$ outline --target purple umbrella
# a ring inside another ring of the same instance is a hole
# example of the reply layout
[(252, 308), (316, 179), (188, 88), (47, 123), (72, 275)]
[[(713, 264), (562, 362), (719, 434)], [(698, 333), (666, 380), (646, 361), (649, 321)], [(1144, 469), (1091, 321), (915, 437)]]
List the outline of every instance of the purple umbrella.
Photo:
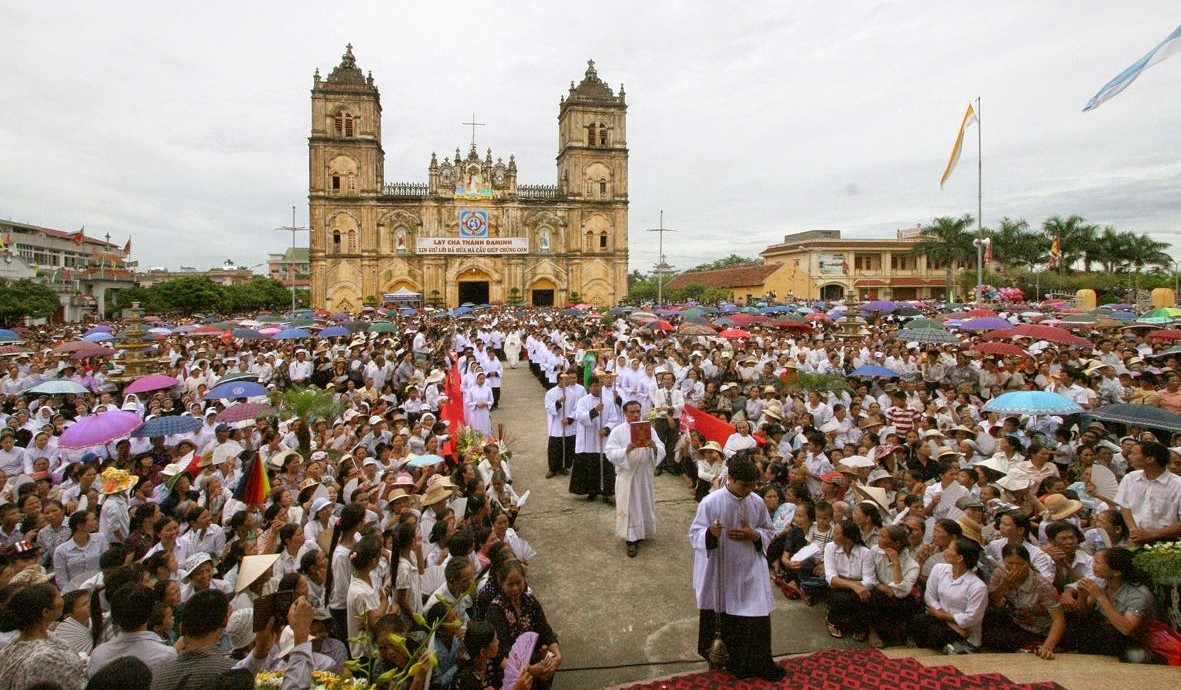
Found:
[(859, 307), (862, 311), (881, 312), (886, 313), (891, 312), (896, 309), (898, 305), (891, 301), (872, 301), (861, 305)]
[(984, 331), (1004, 329), (1012, 327), (1014, 325), (1007, 320), (995, 317), (978, 317), (966, 321), (960, 326), (963, 330), (976, 331)]
[(57, 447), (71, 449), (79, 449), (100, 445), (127, 436), (142, 424), (143, 420), (136, 413), (121, 411), (107, 411), (85, 416), (79, 419), (62, 434)]
[(157, 374), (151, 374), (135, 380), (124, 389), (124, 394), (139, 393), (167, 389), (179, 385), (179, 381), (174, 377)]

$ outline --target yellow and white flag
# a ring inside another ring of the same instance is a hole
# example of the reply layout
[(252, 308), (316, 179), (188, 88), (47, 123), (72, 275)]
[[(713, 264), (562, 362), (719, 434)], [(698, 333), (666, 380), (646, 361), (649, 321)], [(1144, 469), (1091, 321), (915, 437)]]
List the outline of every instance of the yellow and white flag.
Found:
[(955, 142), (950, 158), (940, 180), (941, 189), (954, 170), (960, 158), (965, 131), (968, 126), (977, 123), (977, 117), (973, 106), (969, 104), (957, 136)]

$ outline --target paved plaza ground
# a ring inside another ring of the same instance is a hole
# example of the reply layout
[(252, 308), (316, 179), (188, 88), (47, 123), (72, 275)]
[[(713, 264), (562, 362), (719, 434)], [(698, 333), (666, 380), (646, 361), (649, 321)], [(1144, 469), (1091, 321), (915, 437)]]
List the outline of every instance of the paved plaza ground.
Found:
[[(565, 660), (555, 685), (563, 690), (590, 690), (705, 669), (696, 653), (697, 613), (691, 581), (693, 554), (686, 535), (697, 505), (679, 478), (666, 474), (656, 479), (658, 537), (642, 544), (637, 559), (627, 559), (624, 542), (614, 535), (614, 510), (601, 500), (591, 503), (568, 493), (568, 475), (546, 480), (546, 427), (542, 397), (544, 392), (524, 364), (514, 371), (506, 367), (501, 404), (492, 421), (505, 424), (513, 439), (511, 463), (518, 491), (531, 490), (531, 496), (518, 521), (519, 533), (539, 551), (530, 568), (529, 580), (561, 642)], [(1153, 687), (1177, 681), (1177, 669), (1123, 665), (1112, 659), (1063, 655), (1049, 662), (1024, 654), (947, 657), (916, 649), (886, 650), (892, 656), (916, 656), (929, 665), (953, 663), (970, 673), (1001, 672), (1018, 682), (1054, 679), (1070, 690)], [(772, 617), (772, 648), (776, 657), (858, 644), (826, 635), (823, 604), (811, 609), (800, 601), (788, 601), (776, 592), (778, 606)]]

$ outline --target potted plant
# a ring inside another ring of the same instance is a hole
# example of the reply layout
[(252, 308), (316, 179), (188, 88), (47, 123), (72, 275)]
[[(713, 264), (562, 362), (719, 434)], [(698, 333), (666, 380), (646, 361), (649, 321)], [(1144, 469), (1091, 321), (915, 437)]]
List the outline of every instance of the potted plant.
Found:
[(1174, 628), (1181, 629), (1181, 540), (1151, 544), (1139, 550), (1134, 557), (1134, 562), (1137, 568), (1151, 583), (1157, 602), (1161, 618)]

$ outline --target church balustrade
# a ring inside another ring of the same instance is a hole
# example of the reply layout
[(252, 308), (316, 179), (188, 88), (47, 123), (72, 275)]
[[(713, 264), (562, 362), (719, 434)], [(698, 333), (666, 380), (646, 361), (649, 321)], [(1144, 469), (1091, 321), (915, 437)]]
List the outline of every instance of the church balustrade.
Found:
[(545, 200), (552, 200), (562, 198), (561, 189), (556, 185), (529, 184), (529, 185), (517, 185), (517, 196), (522, 199)]
[(428, 184), (421, 183), (394, 182), (385, 185), (383, 191), (384, 196), (407, 198), (426, 198), (430, 196), (430, 189)]

